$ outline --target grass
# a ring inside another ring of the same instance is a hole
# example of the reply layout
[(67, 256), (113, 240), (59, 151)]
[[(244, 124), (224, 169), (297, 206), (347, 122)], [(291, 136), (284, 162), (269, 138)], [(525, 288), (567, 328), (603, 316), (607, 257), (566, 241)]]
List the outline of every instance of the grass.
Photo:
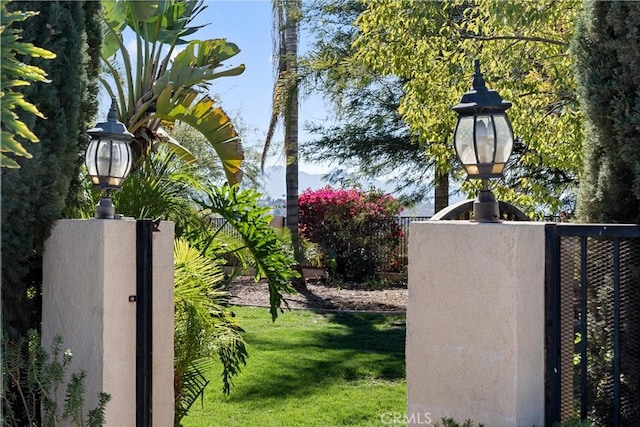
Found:
[(209, 377), (212, 381), (205, 392), (203, 406), (196, 402), (183, 422), (183, 426), (344, 426), (382, 426), (382, 413), (406, 413), (406, 388), (404, 350), (405, 340), (405, 316), (395, 316), (360, 314), (321, 314), (305, 311), (285, 312), (273, 323), (266, 308), (237, 308), (235, 312), (246, 333), (245, 337), (250, 355), (247, 365), (236, 379), (230, 396), (226, 397), (220, 392), (219, 367), (214, 367)]

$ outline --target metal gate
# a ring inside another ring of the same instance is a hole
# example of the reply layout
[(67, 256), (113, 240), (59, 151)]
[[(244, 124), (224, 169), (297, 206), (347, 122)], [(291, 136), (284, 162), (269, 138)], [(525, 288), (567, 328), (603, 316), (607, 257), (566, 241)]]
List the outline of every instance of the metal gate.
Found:
[(565, 421), (571, 418), (589, 419), (597, 425), (608, 426), (640, 426), (640, 225), (590, 225), (548, 224), (546, 228), (546, 335), (546, 423), (549, 427), (558, 421)]

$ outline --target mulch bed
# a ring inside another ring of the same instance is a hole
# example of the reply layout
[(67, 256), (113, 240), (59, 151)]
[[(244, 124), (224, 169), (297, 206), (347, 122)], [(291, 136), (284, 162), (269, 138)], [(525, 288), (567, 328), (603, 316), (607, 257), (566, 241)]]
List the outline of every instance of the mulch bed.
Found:
[[(406, 313), (407, 295), (406, 286), (398, 286), (377, 290), (367, 289), (357, 285), (346, 285), (342, 287), (330, 286), (326, 284), (321, 280), (307, 280), (306, 289), (300, 290), (298, 294), (284, 294), (284, 299), (290, 309), (309, 309), (325, 311), (371, 312), (394, 313)], [(250, 306), (269, 307), (269, 296), (268, 287), (266, 281), (255, 282), (252, 277), (242, 276), (233, 281), (229, 289), (231, 304)], [(287, 305), (283, 304), (282, 308), (286, 309)]]

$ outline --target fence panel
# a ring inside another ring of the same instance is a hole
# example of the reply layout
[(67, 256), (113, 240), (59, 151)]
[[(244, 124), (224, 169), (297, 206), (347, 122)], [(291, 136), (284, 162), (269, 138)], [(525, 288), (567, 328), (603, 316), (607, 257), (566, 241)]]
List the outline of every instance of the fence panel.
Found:
[(428, 216), (413, 216), (411, 217), (408, 216), (404, 217), (398, 217), (397, 221), (401, 228), (403, 233), (399, 244), (394, 253), (388, 255), (388, 258), (383, 265), (394, 266), (389, 268), (389, 272), (399, 273), (405, 270), (408, 264), (408, 252), (409, 224), (414, 221), (425, 221), (431, 218)]
[(598, 425), (609, 426), (635, 425), (640, 419), (640, 227), (620, 225), (612, 226), (584, 226), (564, 224), (548, 226), (547, 245), (547, 424), (573, 417), (590, 420)]
[[(398, 273), (404, 271), (408, 262), (408, 238), (409, 224), (413, 221), (421, 221), (430, 220), (429, 216), (408, 216), (404, 217), (397, 217), (397, 221), (402, 229), (403, 233), (398, 246), (393, 253), (385, 253), (383, 259), (384, 265), (389, 266), (387, 270), (389, 272)], [(223, 232), (236, 237), (241, 237), (223, 218), (211, 218), (210, 220), (213, 225), (217, 227), (221, 227)], [(302, 265), (306, 268), (317, 267), (310, 265)], [(379, 245), (382, 247), (385, 245)]]

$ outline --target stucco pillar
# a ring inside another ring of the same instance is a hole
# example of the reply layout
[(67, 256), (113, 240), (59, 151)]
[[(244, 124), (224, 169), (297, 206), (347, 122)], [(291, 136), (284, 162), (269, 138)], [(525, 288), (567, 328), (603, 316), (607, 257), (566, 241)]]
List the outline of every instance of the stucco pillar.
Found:
[(431, 222), (415, 222), (410, 225), (407, 324), (407, 359), (408, 421), (428, 419), (438, 421), (445, 416), (460, 422), (468, 419), (490, 426), (544, 426), (544, 280), (545, 268), (544, 223), (514, 222), (484, 224), (462, 221), (435, 221)]
[[(98, 393), (104, 391), (112, 396), (106, 407), (106, 425), (131, 427), (136, 425), (136, 303), (128, 297), (136, 295), (136, 222), (132, 220), (61, 220), (56, 223), (45, 245), (43, 271), (43, 310), (42, 341), (45, 349), (49, 349), (55, 335), (62, 335), (65, 347), (73, 351), (73, 360), (69, 372), (86, 371), (85, 409), (96, 407)], [(173, 245), (174, 227), (172, 222), (161, 222), (159, 232), (153, 232), (153, 392), (153, 426), (173, 426)]]

